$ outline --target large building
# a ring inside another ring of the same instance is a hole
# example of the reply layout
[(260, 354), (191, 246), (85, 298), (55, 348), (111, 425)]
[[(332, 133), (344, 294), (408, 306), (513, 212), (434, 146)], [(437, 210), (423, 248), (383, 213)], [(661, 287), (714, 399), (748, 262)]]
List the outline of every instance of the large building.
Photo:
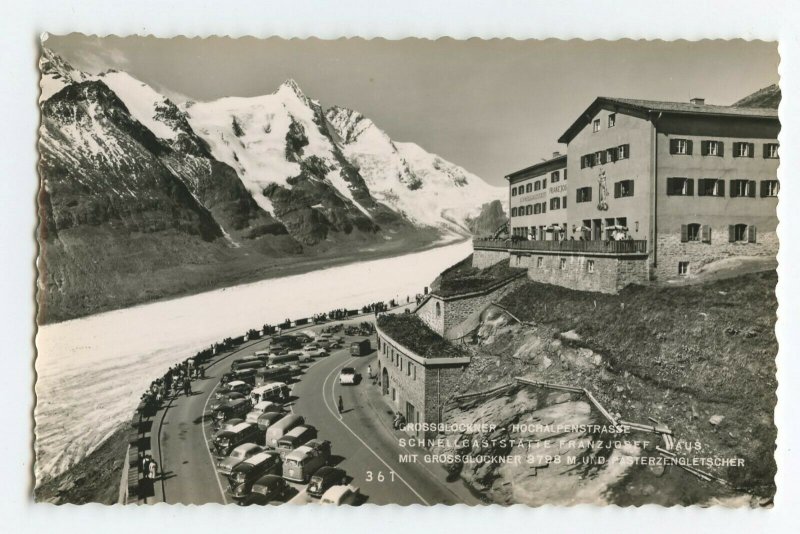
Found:
[(509, 203), (511, 215), (510, 233), (513, 237), (534, 240), (556, 240), (565, 238), (567, 229), (567, 156), (555, 152), (552, 159), (531, 166), (506, 176), (509, 183)]
[[(599, 97), (581, 113), (558, 140), (567, 145), (567, 154), (508, 175), (511, 211), (510, 226), (516, 237), (508, 247), (513, 264), (528, 266), (531, 279), (582, 289), (613, 292), (630, 283), (689, 274), (710, 262), (732, 256), (773, 256), (777, 254), (778, 135), (780, 128), (777, 110), (708, 105), (700, 98), (684, 103)], [(554, 202), (555, 195), (566, 196), (567, 209), (561, 199), (557, 218), (551, 212), (529, 213), (528, 205), (542, 200), (528, 196), (528, 183), (540, 180), (545, 171), (563, 165), (565, 191), (547, 191), (548, 202)], [(565, 232), (543, 232), (539, 229), (566, 224)], [(498, 245), (477, 243), (476, 251), (493, 248)], [(562, 243), (546, 243), (561, 238)]]

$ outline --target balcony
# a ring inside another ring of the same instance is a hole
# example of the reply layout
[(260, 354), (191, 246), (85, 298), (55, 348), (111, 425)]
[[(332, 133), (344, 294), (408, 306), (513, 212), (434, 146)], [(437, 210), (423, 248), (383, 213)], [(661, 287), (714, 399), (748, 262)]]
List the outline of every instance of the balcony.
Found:
[(532, 241), (526, 240), (499, 240), (473, 239), (473, 249), (492, 250), (505, 250), (576, 254), (647, 255), (647, 240), (628, 240), (614, 241), (592, 240), (585, 241), (575, 240), (546, 241), (536, 240)]

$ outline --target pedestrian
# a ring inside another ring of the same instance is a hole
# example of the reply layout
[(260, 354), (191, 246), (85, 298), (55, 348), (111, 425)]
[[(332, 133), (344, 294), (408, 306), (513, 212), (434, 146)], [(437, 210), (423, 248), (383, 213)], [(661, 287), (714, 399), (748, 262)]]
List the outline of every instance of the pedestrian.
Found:
[(339, 414), (342, 414), (344, 408), (343, 407), (343, 400), (341, 395), (339, 395), (338, 400), (338, 410)]
[(184, 390), (185, 396), (189, 396), (192, 394), (191, 387), (191, 381), (189, 377), (187, 376), (184, 380)]
[(157, 463), (155, 460), (151, 459), (149, 463), (149, 476), (150, 480), (154, 480), (156, 479), (157, 467)]
[(373, 376), (372, 372), (371, 365), (368, 365), (368, 376), (369, 378), (373, 378)]
[(149, 455), (146, 454), (142, 459), (141, 468), (144, 477), (147, 478), (149, 471), (149, 466), (150, 462)]

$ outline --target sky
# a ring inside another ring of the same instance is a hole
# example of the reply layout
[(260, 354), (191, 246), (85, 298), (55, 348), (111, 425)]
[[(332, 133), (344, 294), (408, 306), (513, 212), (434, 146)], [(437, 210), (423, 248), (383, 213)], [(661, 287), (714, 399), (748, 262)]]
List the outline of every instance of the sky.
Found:
[(779, 82), (777, 44), (760, 41), (613, 41), (404, 39), (399, 41), (351, 39), (329, 40), (223, 38), (94, 37), (74, 34), (48, 37), (44, 44), (81, 70), (95, 73), (112, 68), (127, 72), (175, 100), (212, 100), (226, 96), (254, 96), (272, 93), (285, 79), (295, 79), (305, 94), (327, 107), (338, 105), (362, 112), (395, 141), (413, 142), (474, 173), (493, 185), (503, 185), (507, 174), (567, 150), (556, 140), (597, 96), (683, 101), (700, 96), (709, 104), (727, 105), (761, 88)]

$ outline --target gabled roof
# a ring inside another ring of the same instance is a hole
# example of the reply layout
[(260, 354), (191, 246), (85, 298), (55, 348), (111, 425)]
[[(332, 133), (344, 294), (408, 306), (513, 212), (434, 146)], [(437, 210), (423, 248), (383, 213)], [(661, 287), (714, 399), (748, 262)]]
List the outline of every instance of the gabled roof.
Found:
[(559, 138), (559, 143), (569, 143), (592, 119), (599, 109), (613, 109), (621, 111), (647, 115), (655, 113), (660, 113), (682, 115), (701, 115), (723, 117), (742, 117), (759, 119), (778, 120), (778, 110), (769, 108), (753, 108), (689, 103), (606, 97), (598, 97), (592, 103)]

